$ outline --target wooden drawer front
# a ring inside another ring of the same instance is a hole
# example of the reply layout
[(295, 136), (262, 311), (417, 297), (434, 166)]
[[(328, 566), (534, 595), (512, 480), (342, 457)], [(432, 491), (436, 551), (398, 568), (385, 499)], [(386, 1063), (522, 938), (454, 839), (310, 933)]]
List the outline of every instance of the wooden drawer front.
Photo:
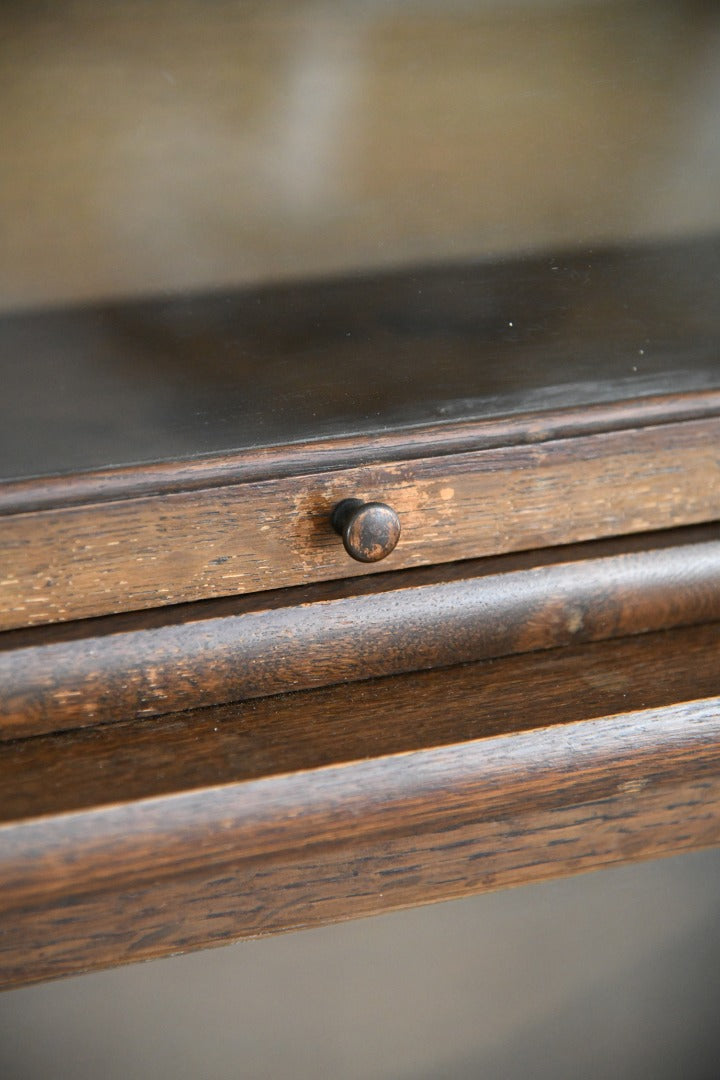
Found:
[[(702, 420), (518, 446), (168, 494), (9, 515), (0, 523), (1, 593), (0, 629), (59, 621), (461, 559), (713, 520), (720, 517), (720, 418)], [(347, 497), (388, 502), (400, 515), (402, 534), (398, 546), (387, 559), (371, 566), (351, 561), (329, 523), (333, 506)]]

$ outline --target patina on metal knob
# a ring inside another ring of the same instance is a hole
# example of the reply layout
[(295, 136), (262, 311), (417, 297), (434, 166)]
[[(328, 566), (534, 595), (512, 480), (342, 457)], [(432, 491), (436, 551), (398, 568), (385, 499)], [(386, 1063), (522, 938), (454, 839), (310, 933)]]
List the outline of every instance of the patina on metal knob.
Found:
[(345, 499), (336, 506), (332, 515), (332, 526), (341, 537), (346, 551), (353, 559), (363, 562), (375, 562), (386, 558), (394, 549), (398, 542), (401, 530), (398, 515), (390, 506), (377, 502), (364, 502), (358, 499)]

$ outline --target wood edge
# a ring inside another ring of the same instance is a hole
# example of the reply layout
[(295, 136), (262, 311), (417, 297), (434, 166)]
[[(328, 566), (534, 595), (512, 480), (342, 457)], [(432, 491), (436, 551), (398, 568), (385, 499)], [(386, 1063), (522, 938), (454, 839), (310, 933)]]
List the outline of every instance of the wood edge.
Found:
[[(483, 858), (482, 868), (464, 876), (460, 859), (445, 862), (440, 873), (430, 871), (420, 886), (406, 865), (418, 855), (401, 842), (355, 848), (310, 849), (307, 855), (262, 863), (261, 874), (270, 881), (251, 919), (246, 919), (241, 903), (247, 902), (240, 873), (223, 875), (224, 894), (217, 896), (217, 882), (201, 874), (180, 883), (161, 881), (144, 886), (134, 894), (101, 894), (72, 900), (73, 915), (68, 916), (66, 905), (43, 907), (38, 913), (45, 926), (58, 927), (51, 939), (38, 932), (32, 913), (17, 913), (9, 922), (17, 947), (7, 960), (0, 945), (0, 993), (71, 977), (243, 942), (426, 906), (715, 848), (720, 820), (720, 784), (680, 782), (631, 797), (619, 795), (602, 801), (605, 812), (614, 814), (624, 835), (602, 851), (593, 848), (593, 836), (574, 807), (552, 810), (552, 833), (540, 815), (525, 815), (503, 822), (506, 837), (526, 836), (523, 866), (509, 865), (498, 850), (486, 850), (498, 834), (486, 837), (481, 826), (450, 839), (443, 832), (424, 834), (425, 847), (437, 852), (463, 844), (469, 857)], [(696, 812), (680, 826), (666, 822), (668, 801), (692, 807)], [(189, 926), (185, 916), (157, 918), (178, 904), (203, 911)], [(307, 884), (301, 895), (283, 895), (275, 881), (284, 875), (290, 882), (302, 880)], [(111, 901), (124, 923), (132, 922), (133, 930), (108, 929), (107, 906)], [(654, 831), (621, 825), (632, 804), (632, 816), (649, 821)], [(561, 860), (557, 855), (558, 831), (576, 834)], [(399, 865), (388, 890), (388, 862), (393, 858)], [(69, 931), (75, 934), (74, 948), (61, 938)], [(264, 909), (269, 894), (275, 898), (275, 910)]]
[[(471, 801), (473, 813), (503, 814), (530, 807), (548, 808), (568, 799), (596, 799), (624, 783), (623, 772), (652, 771), (653, 782), (704, 775), (720, 765), (720, 695), (706, 698), (493, 735), (442, 746), (433, 745), (374, 758), (362, 758), (240, 781), (0, 823), (0, 876), (6, 888), (16, 867), (22, 869), (22, 890), (29, 892), (46, 876), (42, 861), (72, 858), (72, 872), (87, 890), (96, 874), (99, 883), (108, 875), (127, 873), (119, 860), (153, 839), (166, 847), (166, 860), (146, 866), (141, 873), (153, 876), (172, 871), (176, 863), (201, 868), (208, 858), (247, 858), (290, 851), (299, 846), (387, 835), (397, 827), (388, 818), (389, 807), (425, 808), (424, 824), (454, 823)], [(14, 833), (19, 843), (5, 843)]]
[(639, 549), (637, 543), (597, 542), (538, 553), (532, 558), (508, 557), (452, 566), (432, 579), (421, 573), (412, 585), (400, 573), (372, 588), (364, 578), (357, 592), (319, 587), (272, 598), (247, 598), (234, 609), (225, 601), (186, 605), (181, 622), (171, 608), (166, 622), (118, 616), (78, 623), (73, 637), (47, 636), (43, 628), (0, 635), (0, 672), (4, 699), (0, 709), (0, 742), (137, 718), (148, 719), (173, 712), (524, 653), (639, 634), (720, 620), (720, 538), (697, 541), (708, 529), (673, 530), (673, 535), (696, 540), (669, 546), (666, 537), (657, 537), (657, 548)]
[(720, 691), (717, 662), (720, 648), (717, 623), (610, 640), (371, 680), (359, 686), (328, 686), (304, 692), (170, 714), (150, 722), (129, 717), (119, 723), (5, 742), (0, 748), (0, 821), (8, 822), (170, 794), (177, 791), (213, 787), (288, 774), (307, 773), (321, 766), (380, 758), (481, 739), (716, 696)]
[[(599, 836), (588, 822), (593, 803), (516, 816), (488, 825), (484, 821), (448, 834), (441, 831), (424, 833), (413, 846), (406, 840), (304, 849), (285, 859), (268, 859), (247, 868), (242, 862), (215, 875), (198, 873), (178, 881), (168, 879), (147, 883), (130, 893), (110, 888), (90, 896), (76, 896), (11, 914), (5, 923), (13, 945), (5, 956), (0, 936), (0, 992), (125, 965), (388, 913), (432, 904), (715, 848), (720, 830), (720, 782), (677, 782), (603, 798), (596, 811), (610, 822)], [(263, 879), (263, 890), (252, 901), (247, 891), (256, 874)], [(688, 808), (681, 824), (669, 811), (672, 804)], [(417, 868), (419, 856), (428, 859), (420, 882)], [(505, 855), (503, 848), (512, 845), (513, 858)]]
[(392, 431), (265, 447), (241, 452), (113, 468), (82, 473), (7, 482), (0, 485), (0, 516), (209, 488), (337, 470), (367, 464), (380, 464), (423, 457), (436, 457), (481, 450), (525, 445), (594, 434), (708, 418), (720, 414), (720, 390), (703, 390), (626, 399), (617, 402), (526, 413), (504, 418), (435, 423)]
[[(691, 673), (694, 653), (686, 659), (687, 630), (672, 646), (687, 678), (668, 682), (655, 708), (625, 708), (615, 693), (612, 708), (588, 715), (583, 693), (576, 693), (561, 719), (537, 704), (530, 684), (517, 698), (528, 722), (518, 730), (513, 722), (492, 733), (442, 742), (432, 725), (412, 749), (373, 754), (344, 753), (329, 764), (311, 763), (315, 748), (302, 766), (283, 769), (274, 756), (266, 760), (264, 772), (219, 783), (177, 781), (164, 792), (152, 794), (151, 771), (133, 795), (116, 796), (100, 784), (91, 802), (7, 818), (0, 826), (0, 985), (7, 987), (215, 944), (341, 920), (720, 843), (720, 698), (712, 678), (704, 695)], [(603, 667), (620, 688), (634, 669), (615, 648)], [(76, 769), (71, 740), (65, 742), (67, 766)], [(70, 777), (66, 790), (74, 801), (78, 786)], [(43, 739), (14, 744), (32, 750)], [(61, 743), (50, 739), (47, 747), (56, 755)]]
[(5, 913), (23, 906), (57, 902), (68, 894), (84, 896), (181, 874), (215, 873), (228, 864), (282, 856), (327, 845), (360, 845), (408, 833), (456, 829), (464, 823), (487, 821), (597, 802), (619, 793), (631, 794), (677, 782), (717, 781), (720, 764), (720, 697), (713, 697), (620, 713), (366, 759), (235, 782), (0, 823), (0, 907)]

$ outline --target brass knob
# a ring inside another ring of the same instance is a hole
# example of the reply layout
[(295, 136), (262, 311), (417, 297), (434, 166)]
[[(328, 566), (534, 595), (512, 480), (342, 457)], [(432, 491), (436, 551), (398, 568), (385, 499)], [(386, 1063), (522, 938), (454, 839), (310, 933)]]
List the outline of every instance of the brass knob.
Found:
[(375, 562), (386, 558), (395, 548), (400, 536), (400, 523), (397, 513), (390, 507), (382, 503), (374, 502), (365, 503), (358, 499), (345, 499), (335, 507), (331, 519), (333, 528), (342, 537), (345, 550), (353, 559), (363, 562)]

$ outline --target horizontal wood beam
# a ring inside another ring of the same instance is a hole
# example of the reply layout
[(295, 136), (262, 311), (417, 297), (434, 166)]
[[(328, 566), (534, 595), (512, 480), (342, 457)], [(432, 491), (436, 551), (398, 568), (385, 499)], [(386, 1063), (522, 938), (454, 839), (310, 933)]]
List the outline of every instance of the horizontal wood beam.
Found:
[(156, 723), (114, 726), (14, 742), (0, 749), (0, 977), (8, 985), (269, 933), (720, 843), (720, 635), (716, 624), (380, 680), (355, 688), (326, 689), (170, 717)]
[(720, 533), (715, 525), (466, 562), (228, 600), (212, 601), (49, 628), (37, 628), (0, 634), (0, 740), (170, 712), (565, 645), (574, 642), (593, 641), (720, 619)]
[[(720, 462), (715, 448), (720, 437), (719, 417), (523, 446), (349, 469), (328, 473), (7, 516), (0, 531), (0, 555), (4, 568), (0, 584), (0, 630), (364, 575), (376, 571), (399, 569), (712, 521), (720, 517)], [(386, 560), (370, 565), (350, 560), (331, 524), (332, 509), (347, 497), (387, 502), (400, 515), (401, 540)]]

